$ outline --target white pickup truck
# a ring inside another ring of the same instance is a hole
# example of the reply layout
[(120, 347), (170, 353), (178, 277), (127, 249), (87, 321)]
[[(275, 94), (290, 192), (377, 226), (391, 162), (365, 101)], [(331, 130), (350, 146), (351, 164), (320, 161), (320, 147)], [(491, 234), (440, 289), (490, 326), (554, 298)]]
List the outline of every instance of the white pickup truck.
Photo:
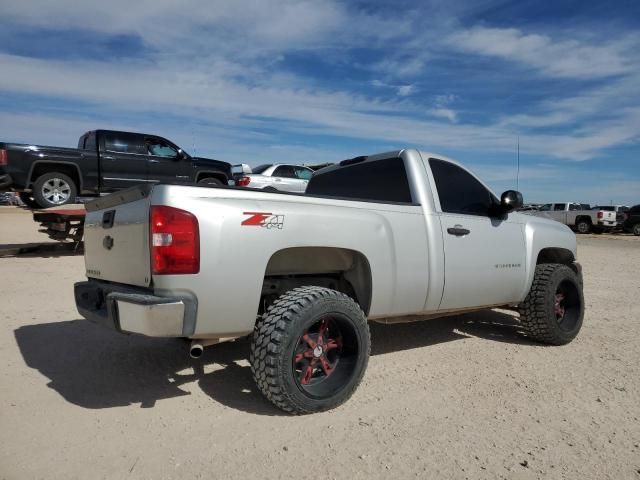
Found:
[(531, 214), (555, 220), (575, 229), (580, 233), (588, 233), (592, 231), (598, 233), (615, 228), (617, 224), (616, 212), (599, 209), (591, 209), (590, 206), (574, 202), (561, 202), (542, 205), (539, 209)]
[(514, 190), (503, 193), (500, 200), (467, 169), (441, 156), (411, 149), (346, 160), (314, 173), (305, 194), (271, 193), (244, 188), (153, 185), (123, 191), (88, 203), (85, 231), (85, 257), (87, 281), (75, 284), (77, 310), (87, 318), (123, 333), (191, 339), (191, 356), (198, 356), (205, 345), (252, 334), (250, 363), (257, 386), (270, 401), (283, 410), (297, 414), (331, 409), (347, 400), (359, 384), (367, 366), (371, 344), (367, 320), (386, 323), (407, 322), (495, 307), (519, 308), (522, 331), (534, 340), (558, 345), (570, 342), (581, 328), (584, 311), (581, 269), (576, 260), (576, 237), (561, 223), (513, 212), (522, 204), (522, 195)]

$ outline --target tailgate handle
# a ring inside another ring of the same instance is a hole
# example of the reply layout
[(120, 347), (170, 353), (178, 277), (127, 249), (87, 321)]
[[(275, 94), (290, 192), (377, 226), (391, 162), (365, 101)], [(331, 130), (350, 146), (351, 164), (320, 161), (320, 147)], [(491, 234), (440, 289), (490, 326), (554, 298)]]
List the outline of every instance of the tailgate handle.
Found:
[(113, 226), (115, 215), (116, 210), (112, 210), (108, 211), (103, 214), (102, 223), (102, 227), (105, 229), (112, 228)]

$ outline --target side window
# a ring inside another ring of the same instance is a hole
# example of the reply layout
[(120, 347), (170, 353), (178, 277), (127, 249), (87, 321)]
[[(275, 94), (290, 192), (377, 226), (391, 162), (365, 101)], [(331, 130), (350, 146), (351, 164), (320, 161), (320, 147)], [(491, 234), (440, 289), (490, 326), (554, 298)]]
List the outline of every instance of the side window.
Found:
[(483, 216), (490, 216), (492, 210), (498, 203), (497, 199), (474, 177), (463, 169), (452, 163), (430, 158), (429, 162), (435, 181), (441, 206), (443, 212)]
[(555, 203), (554, 206), (553, 210), (556, 211), (564, 211), (565, 209), (565, 204), (563, 203)]
[(550, 211), (552, 205), (550, 204), (546, 204), (542, 206), (537, 210), (542, 211)]
[(298, 179), (307, 180), (311, 179), (312, 175), (313, 175), (313, 171), (307, 168), (301, 167), (294, 167), (296, 176)]
[(146, 138), (145, 143), (146, 149), (149, 155), (171, 158), (176, 158), (178, 153), (176, 149), (165, 141), (155, 138)]
[(571, 211), (575, 211), (580, 210), (580, 206), (576, 204), (570, 204), (569, 206), (569, 210)]
[(136, 135), (123, 134), (114, 134), (105, 134), (105, 150), (113, 152), (124, 153), (145, 154), (146, 152), (140, 139)]
[(295, 174), (293, 166), (281, 165), (276, 168), (272, 175), (274, 177), (293, 178), (297, 178)]

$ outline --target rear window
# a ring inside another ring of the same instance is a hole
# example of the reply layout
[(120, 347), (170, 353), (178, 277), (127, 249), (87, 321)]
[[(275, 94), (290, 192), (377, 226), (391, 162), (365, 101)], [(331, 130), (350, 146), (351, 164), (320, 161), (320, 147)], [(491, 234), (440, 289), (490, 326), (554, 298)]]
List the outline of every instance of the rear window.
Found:
[(412, 203), (411, 193), (404, 163), (402, 159), (397, 157), (382, 160), (368, 161), (340, 168), (324, 173), (316, 172), (311, 179), (306, 190), (307, 194), (384, 202)]
[(272, 166), (272, 164), (264, 164), (256, 167), (252, 167), (251, 169), (252, 173), (257, 174), (261, 174), (266, 170)]

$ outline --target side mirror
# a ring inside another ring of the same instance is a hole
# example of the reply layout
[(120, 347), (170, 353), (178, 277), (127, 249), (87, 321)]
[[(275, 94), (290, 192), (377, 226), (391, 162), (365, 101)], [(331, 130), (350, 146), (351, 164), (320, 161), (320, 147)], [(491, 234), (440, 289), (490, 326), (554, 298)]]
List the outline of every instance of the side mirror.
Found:
[(523, 197), (521, 193), (517, 191), (513, 190), (508, 190), (501, 194), (501, 199), (500, 203), (502, 208), (504, 212), (508, 213), (522, 207), (523, 205)]
[(187, 155), (182, 149), (178, 149), (177, 151), (176, 160), (183, 160), (189, 157)]

